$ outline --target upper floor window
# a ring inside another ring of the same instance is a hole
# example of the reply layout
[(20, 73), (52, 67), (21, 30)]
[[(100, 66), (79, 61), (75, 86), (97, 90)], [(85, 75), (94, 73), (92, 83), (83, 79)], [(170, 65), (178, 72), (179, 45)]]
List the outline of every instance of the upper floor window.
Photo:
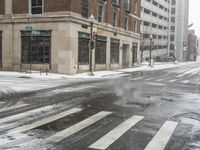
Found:
[(124, 20), (124, 29), (127, 30), (128, 30), (128, 17), (125, 17)]
[(135, 20), (133, 20), (133, 32), (137, 32), (137, 21)]
[(88, 18), (88, 0), (82, 0), (81, 7), (81, 12), (82, 16)]
[(112, 22), (112, 24), (115, 28), (117, 25), (117, 11), (113, 11)]
[(138, 12), (138, 1), (136, 0), (134, 8), (134, 13), (137, 14)]
[(119, 0), (112, 0), (112, 4), (115, 5), (119, 6)]
[(102, 3), (100, 2), (98, 6), (98, 22), (103, 22), (104, 14), (104, 3)]
[(31, 0), (30, 6), (31, 6), (30, 12), (32, 13), (30, 14), (42, 14), (43, 12), (43, 0)]
[(124, 3), (124, 9), (125, 11), (129, 11), (130, 9), (130, 0), (125, 0)]

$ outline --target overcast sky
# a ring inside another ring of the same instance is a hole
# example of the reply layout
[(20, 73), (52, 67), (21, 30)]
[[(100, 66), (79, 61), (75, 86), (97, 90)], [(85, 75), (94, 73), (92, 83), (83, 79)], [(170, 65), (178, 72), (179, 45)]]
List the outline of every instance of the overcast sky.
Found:
[(200, 0), (190, 0), (190, 7), (189, 20), (189, 24), (192, 23), (194, 23), (193, 27), (190, 28), (195, 29), (196, 33), (197, 36), (200, 37)]

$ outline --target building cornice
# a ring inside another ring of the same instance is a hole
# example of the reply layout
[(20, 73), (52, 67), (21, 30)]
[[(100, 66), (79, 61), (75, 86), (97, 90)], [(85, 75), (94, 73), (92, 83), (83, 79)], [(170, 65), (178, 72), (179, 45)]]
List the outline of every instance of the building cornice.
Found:
[[(56, 15), (57, 14), (46, 13), (42, 15), (33, 15), (23, 14), (17, 15), (5, 16), (2, 18), (0, 18), (0, 24), (23, 24), (38, 23), (61, 22), (71, 22), (75, 23), (89, 27), (90, 25), (89, 20), (85, 18), (83, 18), (78, 14), (71, 12), (65, 12), (65, 15), (64, 13)], [(105, 23), (100, 23), (96, 21), (94, 23), (100, 30), (107, 31), (119, 34), (125, 36), (131, 37), (140, 40), (140, 33), (135, 33), (131, 31), (127, 30), (126, 32), (123, 28), (117, 27), (113, 27), (112, 25)]]

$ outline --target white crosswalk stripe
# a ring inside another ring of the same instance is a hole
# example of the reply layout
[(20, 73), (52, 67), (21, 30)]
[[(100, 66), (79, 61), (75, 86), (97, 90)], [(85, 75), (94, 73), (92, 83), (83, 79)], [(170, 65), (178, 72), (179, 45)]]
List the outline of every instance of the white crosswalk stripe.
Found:
[(100, 139), (91, 145), (90, 144), (89, 148), (103, 150), (107, 149), (107, 148), (119, 138), (127, 131), (133, 126), (145, 117), (141, 116), (132, 116), (132, 117), (122, 123), (117, 127), (112, 130)]
[(4, 118), (0, 119), (0, 123), (6, 122), (19, 119), (32, 115), (36, 113), (38, 113), (51, 110), (56, 106), (46, 106), (41, 108), (40, 108), (25, 112), (11, 116)]
[[(111, 146), (113, 144), (129, 130), (139, 122), (143, 120), (145, 116), (139, 116), (133, 115), (133, 116), (125, 120), (120, 124), (101, 137), (95, 142), (88, 146), (88, 148), (92, 149), (105, 150)], [(112, 114), (112, 112), (106, 111), (102, 111), (81, 121), (67, 128), (57, 132), (54, 134), (48, 137), (44, 137), (44, 142), (48, 142), (51, 141), (55, 142), (59, 142), (69, 137), (90, 126), (104, 118)], [(178, 124), (177, 122), (170, 121), (166, 121), (151, 140), (147, 145), (145, 149), (143, 150), (164, 150), (166, 146), (174, 132)], [(80, 108), (73, 108), (71, 109), (51, 116), (34, 122), (26, 125), (23, 125), (7, 131), (7, 135), (17, 135), (27, 131), (52, 122), (72, 114), (77, 113), (82, 111), (82, 109)], [(42, 111), (40, 110), (46, 111), (51, 110), (51, 109), (56, 106), (46, 106), (44, 107), (32, 110), (4, 118), (0, 119), (0, 122), (4, 122), (16, 120), (29, 115), (32, 113), (37, 113)], [(12, 144), (12, 142), (17, 145), (21, 145), (21, 140), (19, 139), (14, 140), (16, 141), (10, 141), (8, 140), (2, 143), (1, 142), (1, 147), (5, 146)], [(30, 138), (30, 139), (26, 138), (31, 141), (35, 139)]]
[(177, 122), (168, 121), (167, 120), (164, 124), (159, 130), (153, 138), (146, 147), (145, 150), (164, 150), (165, 147), (170, 139), (170, 138), (172, 135), (178, 124)]
[(23, 132), (27, 131), (31, 129), (33, 129), (40, 126), (54, 121), (64, 117), (72, 114), (75, 113), (82, 111), (82, 109), (80, 108), (73, 108), (69, 110), (68, 110), (52, 116), (46, 118), (35, 122), (33, 123), (22, 126), (12, 129), (8, 131), (8, 134), (14, 134)]
[(61, 141), (66, 138), (72, 135), (73, 134), (74, 134), (91, 125), (103, 118), (107, 116), (113, 112), (102, 111), (98, 113), (78, 123), (72, 126), (57, 133), (53, 135), (46, 139), (46, 140), (51, 141), (57, 142)]

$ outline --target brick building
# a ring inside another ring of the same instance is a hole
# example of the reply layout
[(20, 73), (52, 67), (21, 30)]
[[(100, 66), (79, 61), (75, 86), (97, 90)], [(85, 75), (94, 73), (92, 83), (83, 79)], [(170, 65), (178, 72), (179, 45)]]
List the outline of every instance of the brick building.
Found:
[(72, 74), (89, 70), (89, 52), (90, 30), (90, 23), (88, 18), (93, 14), (95, 19), (94, 26), (97, 30), (95, 49), (93, 52), (93, 68), (96, 70), (103, 70), (126, 67), (131, 67), (140, 62), (139, 58), (140, 30), (140, 0), (0, 0), (0, 67), (5, 70), (11, 70), (29, 69), (30, 64), (32, 64), (32, 68), (36, 70), (48, 68), (51, 72), (59, 73)]

